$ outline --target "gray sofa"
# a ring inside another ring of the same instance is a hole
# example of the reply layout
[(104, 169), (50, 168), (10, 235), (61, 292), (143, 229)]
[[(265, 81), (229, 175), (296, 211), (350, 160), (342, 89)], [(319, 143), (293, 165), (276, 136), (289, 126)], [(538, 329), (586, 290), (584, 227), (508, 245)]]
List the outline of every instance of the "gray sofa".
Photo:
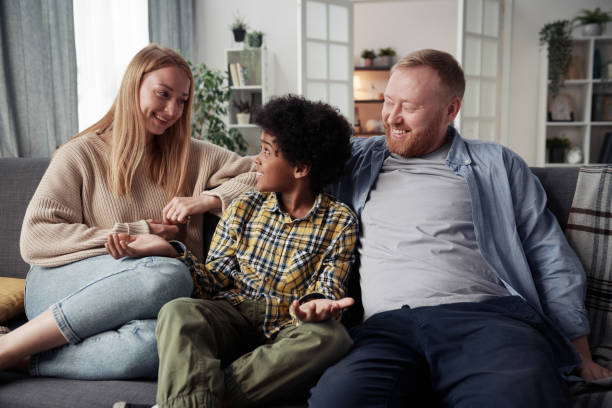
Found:
[[(156, 383), (152, 381), (81, 381), (50, 378), (31, 378), (24, 375), (4, 372), (0, 374), (0, 408), (79, 407), (111, 407), (113, 402), (123, 400), (143, 404), (155, 404)], [(0, 229), (2, 244), (0, 248), (0, 276), (24, 278), (29, 267), (22, 260), (19, 253), (19, 240), (21, 224), (27, 205), (48, 163), (48, 159), (15, 159), (5, 158), (0, 160)], [(559, 220), (560, 224), (564, 227), (566, 223), (578, 174), (578, 168), (536, 168), (532, 169), (540, 179), (549, 196), (549, 207)], [(205, 221), (206, 247), (214, 229), (217, 217), (211, 217)], [(7, 323), (11, 327), (16, 327), (25, 321), (25, 317), (21, 316)]]

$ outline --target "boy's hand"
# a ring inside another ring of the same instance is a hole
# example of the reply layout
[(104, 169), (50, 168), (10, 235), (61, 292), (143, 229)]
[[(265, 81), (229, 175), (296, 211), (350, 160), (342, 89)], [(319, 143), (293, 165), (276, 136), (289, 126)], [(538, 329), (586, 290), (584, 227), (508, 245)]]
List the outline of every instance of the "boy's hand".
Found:
[(338, 300), (320, 299), (314, 299), (300, 305), (296, 299), (291, 306), (294, 316), (299, 320), (303, 322), (317, 322), (324, 321), (337, 316), (341, 310), (350, 306), (354, 303), (354, 298), (346, 297)]
[(163, 208), (163, 220), (164, 224), (183, 224), (188, 222), (191, 215), (204, 213), (217, 208), (221, 208), (222, 204), (220, 199), (216, 196), (204, 195), (194, 197), (175, 197)]
[(135, 258), (147, 256), (161, 256), (174, 257), (178, 254), (172, 245), (158, 235), (152, 234), (144, 234), (133, 236), (126, 234), (110, 234), (105, 245), (107, 252), (116, 259), (124, 257), (133, 257)]

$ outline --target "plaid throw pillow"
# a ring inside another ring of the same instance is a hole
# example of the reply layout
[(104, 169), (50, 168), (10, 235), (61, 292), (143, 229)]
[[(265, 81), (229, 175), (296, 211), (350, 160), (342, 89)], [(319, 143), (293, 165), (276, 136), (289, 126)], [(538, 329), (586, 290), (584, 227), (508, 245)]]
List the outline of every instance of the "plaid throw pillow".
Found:
[(591, 328), (589, 339), (592, 349), (602, 346), (612, 347), (612, 166), (603, 165), (584, 167), (580, 169), (575, 193), (566, 230), (566, 234), (569, 242), (580, 258), (586, 271), (588, 283), (586, 301)]

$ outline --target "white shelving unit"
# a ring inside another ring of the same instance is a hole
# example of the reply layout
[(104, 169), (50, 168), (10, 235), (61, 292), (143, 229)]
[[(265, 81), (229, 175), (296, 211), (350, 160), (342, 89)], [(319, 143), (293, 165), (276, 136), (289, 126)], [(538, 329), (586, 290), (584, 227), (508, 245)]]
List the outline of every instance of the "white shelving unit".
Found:
[[(603, 146), (606, 133), (612, 133), (612, 75), (608, 75), (607, 70), (612, 70), (612, 50), (612, 36), (600, 36), (598, 37), (578, 37), (573, 39), (573, 68), (574, 78), (565, 80), (564, 84), (559, 93), (570, 97), (573, 107), (573, 121), (550, 121), (549, 106), (551, 94), (548, 88), (548, 52), (544, 48), (540, 54), (538, 117), (538, 166), (559, 166), (570, 165), (566, 163), (548, 163), (546, 140), (555, 137), (567, 138), (570, 142), (570, 147), (581, 147), (583, 160), (577, 165), (599, 163), (600, 155)], [(596, 50), (600, 51), (601, 78), (594, 78), (594, 62)], [(608, 78), (602, 81), (601, 77)]]
[[(271, 54), (265, 45), (259, 48), (238, 48), (226, 50), (226, 66), (231, 83), (230, 89), (231, 95), (228, 111), (227, 125), (231, 128), (237, 128), (245, 138), (249, 146), (246, 154), (257, 154), (260, 148), (260, 128), (252, 123), (246, 124), (238, 124), (236, 115), (237, 110), (232, 102), (240, 100), (247, 101), (251, 104), (251, 111), (265, 103), (271, 98), (271, 80), (274, 76), (272, 71), (273, 65), (270, 61)], [(236, 84), (236, 75), (231, 74), (230, 64), (239, 64), (241, 71), (240, 76), (244, 83)]]

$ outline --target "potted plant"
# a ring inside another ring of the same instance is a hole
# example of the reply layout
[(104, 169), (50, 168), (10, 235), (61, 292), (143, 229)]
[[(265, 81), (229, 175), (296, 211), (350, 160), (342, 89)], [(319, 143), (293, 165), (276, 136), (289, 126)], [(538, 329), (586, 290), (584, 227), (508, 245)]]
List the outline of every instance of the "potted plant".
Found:
[(569, 140), (566, 138), (554, 137), (546, 140), (546, 147), (548, 151), (548, 163), (563, 163), (565, 160), (565, 155), (566, 151), (570, 144)]
[(244, 41), (246, 31), (248, 27), (246, 23), (239, 13), (234, 14), (234, 20), (230, 27), (233, 33), (234, 39), (236, 42), (240, 42)]
[(378, 52), (378, 56), (380, 57), (381, 65), (383, 66), (390, 67), (393, 63), (393, 59), (396, 55), (396, 51), (391, 47), (387, 47), (385, 48), (380, 48)]
[(548, 45), (548, 70), (549, 88), (553, 95), (556, 95), (562, 85), (570, 66), (572, 57), (572, 39), (571, 34), (572, 26), (570, 20), (559, 20), (545, 25), (539, 32), (539, 41), (540, 45)]
[(232, 105), (237, 109), (236, 118), (238, 125), (244, 125), (249, 124), (250, 120), (250, 116), (251, 106), (249, 101), (242, 100), (241, 98), (237, 100), (232, 100)]
[(363, 58), (364, 62), (363, 66), (368, 67), (372, 66), (373, 65), (373, 61), (376, 56), (375, 50), (371, 49), (364, 49), (361, 54), (361, 58)]
[(253, 31), (248, 33), (246, 37), (246, 41), (249, 46), (253, 48), (258, 48), (262, 46), (264, 33), (260, 31)]
[(233, 128), (227, 130), (223, 117), (228, 114), (228, 103), (230, 99), (230, 91), (227, 85), (227, 76), (224, 72), (208, 68), (204, 63), (197, 65), (189, 63), (194, 79), (194, 93), (192, 115), (192, 137), (210, 142), (238, 153), (246, 153), (247, 143), (239, 131)]
[(582, 31), (582, 36), (598, 36), (602, 34), (604, 27), (605, 23), (612, 21), (612, 18), (609, 13), (601, 10), (599, 6), (594, 10), (590, 10), (582, 9), (579, 15), (575, 17), (574, 21), (578, 21), (578, 26), (583, 26)]

